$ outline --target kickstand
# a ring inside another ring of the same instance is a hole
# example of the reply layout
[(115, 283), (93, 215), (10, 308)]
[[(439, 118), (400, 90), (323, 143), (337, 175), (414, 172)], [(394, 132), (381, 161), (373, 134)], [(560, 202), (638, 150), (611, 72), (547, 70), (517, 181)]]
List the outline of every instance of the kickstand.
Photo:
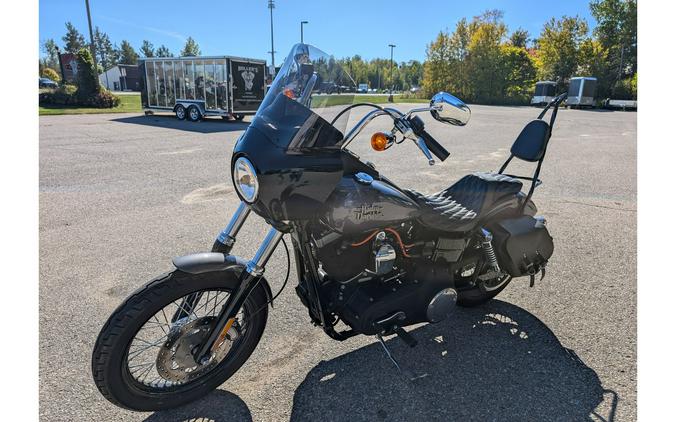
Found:
[(417, 378), (422, 378), (420, 377), (415, 377), (412, 373), (405, 369), (402, 369), (401, 367), (390, 351), (381, 335), (377, 334), (376, 336), (387, 356), (395, 366), (403, 377), (409, 381), (412, 381)]

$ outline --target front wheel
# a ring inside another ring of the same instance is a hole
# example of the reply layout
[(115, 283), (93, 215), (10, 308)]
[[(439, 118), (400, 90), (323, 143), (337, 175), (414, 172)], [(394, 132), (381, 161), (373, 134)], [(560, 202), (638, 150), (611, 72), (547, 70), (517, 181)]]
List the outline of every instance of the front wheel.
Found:
[(202, 397), (233, 375), (249, 357), (259, 342), (267, 322), (267, 296), (261, 284), (251, 293), (223, 340), (216, 348), (207, 362), (196, 363), (192, 353), (207, 338), (219, 312), (238, 282), (238, 272), (232, 271), (190, 274), (176, 270), (152, 281), (131, 295), (108, 319), (97, 339), (92, 356), (92, 371), (94, 380), (100, 392), (112, 403), (131, 410), (150, 411), (162, 410), (182, 405)]

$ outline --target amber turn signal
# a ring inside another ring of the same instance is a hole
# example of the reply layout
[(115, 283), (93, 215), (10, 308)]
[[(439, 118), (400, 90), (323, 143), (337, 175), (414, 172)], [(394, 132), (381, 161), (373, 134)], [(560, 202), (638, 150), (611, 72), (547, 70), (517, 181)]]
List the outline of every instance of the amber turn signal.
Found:
[(377, 132), (372, 135), (371, 140), (371, 145), (374, 150), (379, 151), (383, 151), (387, 149), (391, 145), (390, 138), (388, 135), (382, 132)]

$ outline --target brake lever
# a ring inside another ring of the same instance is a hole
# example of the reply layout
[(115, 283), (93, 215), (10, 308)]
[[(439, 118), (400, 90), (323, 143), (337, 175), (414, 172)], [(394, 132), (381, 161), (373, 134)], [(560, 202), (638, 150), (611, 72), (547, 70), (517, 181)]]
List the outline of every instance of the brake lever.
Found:
[(415, 143), (425, 156), (428, 160), (428, 165), (432, 166), (436, 163), (430, 151), (427, 146), (425, 141), (421, 137), (417, 137), (414, 141)]
[(423, 138), (415, 135), (410, 125), (406, 120), (402, 118), (394, 119), (394, 127), (391, 133), (393, 134), (397, 131), (401, 133), (403, 137), (403, 140), (408, 139), (413, 140), (419, 149), (420, 149), (427, 159), (430, 166), (434, 166), (435, 161)]

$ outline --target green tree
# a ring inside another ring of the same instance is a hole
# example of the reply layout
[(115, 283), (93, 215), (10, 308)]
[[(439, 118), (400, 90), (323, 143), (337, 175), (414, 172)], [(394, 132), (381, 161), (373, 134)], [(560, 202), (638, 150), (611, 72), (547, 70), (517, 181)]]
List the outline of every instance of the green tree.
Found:
[(501, 58), (502, 92), (498, 94), (502, 97), (501, 102), (527, 103), (532, 92), (536, 77), (536, 67), (534, 61), (525, 48), (512, 45), (502, 44), (500, 47)]
[(77, 52), (78, 69), (77, 76), (77, 86), (78, 84), (77, 95), (78, 99), (81, 103), (85, 104), (98, 93), (100, 92), (100, 87), (98, 83), (98, 77), (91, 54), (88, 48), (84, 47)]
[(608, 52), (599, 41), (589, 38), (581, 43), (579, 47), (578, 60), (578, 69), (577, 71), (580, 76), (594, 76), (598, 78), (597, 97), (603, 99), (611, 96), (611, 91), (614, 81), (610, 76), (610, 64), (608, 58)]
[(173, 55), (165, 45), (161, 45), (156, 51), (156, 56), (159, 57), (174, 57)]
[(527, 44), (530, 39), (530, 36), (528, 31), (522, 28), (518, 28), (518, 29), (512, 32), (510, 36), (510, 42), (512, 46), (517, 47), (527, 48)]
[[(501, 68), (502, 55), (501, 44), (507, 32), (506, 25), (501, 21), (503, 14), (497, 11), (488, 11), (482, 15), (474, 18), (470, 25), (471, 33), (469, 45), (468, 66), (470, 77), (470, 87), (474, 100), (478, 102), (493, 102), (500, 97), (504, 90), (504, 76)], [(500, 71), (495, 72), (496, 68)]]
[(137, 64), (138, 60), (138, 55), (133, 48), (130, 43), (126, 40), (122, 40), (119, 50), (118, 55), (119, 58), (118, 63), (123, 64), (128, 64), (132, 65)]
[(585, 38), (588, 31), (587, 23), (581, 18), (563, 16), (562, 20), (553, 18), (545, 24), (541, 34), (537, 41), (537, 61), (540, 78), (558, 81), (567, 82), (577, 70), (579, 59), (579, 46)]
[(58, 54), (57, 46), (54, 40), (50, 38), (44, 41), (42, 45), (42, 49), (44, 53), (43, 62), (44, 66), (49, 68), (56, 69), (59, 67)]
[[(598, 23), (593, 32), (597, 40), (607, 52), (607, 60), (608, 66), (606, 75), (597, 75), (610, 80), (610, 92), (614, 85), (625, 78), (630, 79), (637, 71), (637, 2), (633, 0), (592, 0), (590, 4), (590, 11)], [(630, 85), (630, 81), (623, 84), (624, 88)]]
[(154, 57), (155, 55), (154, 47), (152, 43), (147, 40), (143, 40), (142, 45), (140, 49), (141, 54), (145, 57), (149, 58), (150, 57)]
[(100, 30), (98, 26), (94, 29), (94, 40), (96, 53), (99, 57), (99, 64), (104, 71), (115, 65), (117, 62), (116, 51), (107, 33)]
[(65, 52), (76, 54), (79, 50), (87, 45), (84, 37), (75, 27), (71, 22), (66, 22), (66, 28), (67, 32), (62, 38), (64, 44), (64, 48)]
[(198, 44), (196, 42), (192, 37), (188, 37), (184, 46), (180, 53), (181, 56), (197, 56), (201, 55), (201, 51)]

